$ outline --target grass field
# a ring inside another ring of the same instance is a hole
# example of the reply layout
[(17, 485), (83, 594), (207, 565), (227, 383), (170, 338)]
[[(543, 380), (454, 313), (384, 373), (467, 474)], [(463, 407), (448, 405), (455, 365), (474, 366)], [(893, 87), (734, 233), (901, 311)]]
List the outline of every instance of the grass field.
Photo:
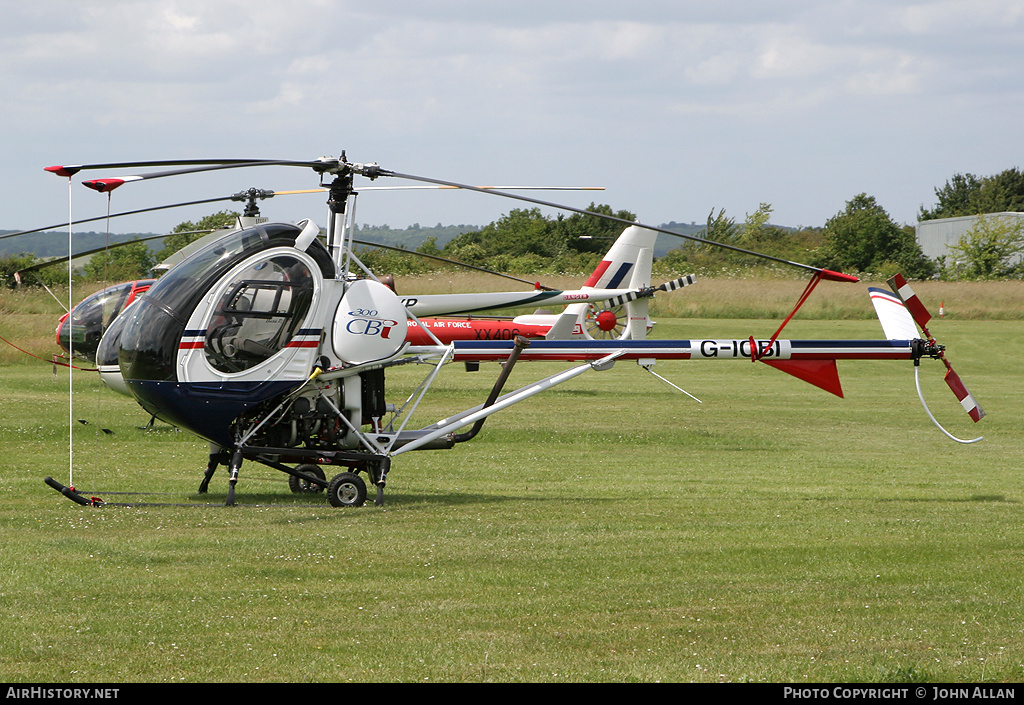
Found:
[[(1023, 375), (1013, 353), (1024, 338), (1018, 321), (960, 320), (951, 315), (931, 328), (989, 417), (972, 425), (942, 382), (940, 363), (921, 363), (926, 396), (939, 419), (962, 438), (984, 433), (986, 440), (966, 447), (948, 440), (928, 421), (916, 398), (911, 363), (840, 362), (846, 398), (841, 400), (765, 366), (742, 362), (659, 363), (657, 371), (704, 401), (699, 405), (628, 363), (586, 375), (491, 418), (478, 438), (451, 451), (410, 453), (395, 460), (385, 506), (336, 510), (319, 497), (291, 495), (284, 475), (251, 463), (243, 465), (238, 507), (222, 507), (227, 484), (222, 470), (207, 497), (194, 494), (206, 461), (206, 444), (165, 426), (139, 431), (148, 420), (132, 401), (107, 393), (89, 373), (75, 373), (74, 456), (69, 463), (67, 373), (38, 362), (7, 362), (0, 369), (0, 484), (2, 489), (0, 677), (5, 681), (92, 682), (209, 681), (522, 681), (1019, 682), (1024, 679), (1024, 605), (1021, 459), (1024, 455)], [(483, 400), (496, 372), (487, 364), (476, 375), (451, 366), (418, 418), (424, 424)], [(775, 330), (770, 320), (660, 318), (656, 337), (764, 337)], [(788, 338), (880, 338), (877, 321), (797, 319), (787, 329)], [(80, 508), (43, 484), (48, 474), (66, 483), (71, 472), (79, 490), (107, 500), (105, 508)], [(522, 363), (511, 382), (542, 377), (559, 366)], [(402, 372), (387, 379), (396, 395), (412, 383)]]

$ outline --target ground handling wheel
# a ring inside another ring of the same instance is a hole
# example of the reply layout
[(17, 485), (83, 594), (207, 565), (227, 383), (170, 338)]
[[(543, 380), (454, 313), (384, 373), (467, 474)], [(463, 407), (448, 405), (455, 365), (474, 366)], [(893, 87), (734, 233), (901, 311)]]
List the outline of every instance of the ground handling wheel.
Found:
[[(298, 494), (308, 493), (313, 494), (323, 491), (323, 486), (293, 475), (289, 475), (288, 480), (288, 484), (291, 492)], [(302, 473), (316, 477), (322, 480), (326, 480), (325, 474), (318, 464), (303, 464), (296, 467), (295, 470)]]
[(367, 495), (367, 489), (364, 481), (357, 474), (347, 472), (336, 475), (329, 483), (327, 489), (327, 497), (330, 504), (335, 507), (356, 507), (364, 505)]

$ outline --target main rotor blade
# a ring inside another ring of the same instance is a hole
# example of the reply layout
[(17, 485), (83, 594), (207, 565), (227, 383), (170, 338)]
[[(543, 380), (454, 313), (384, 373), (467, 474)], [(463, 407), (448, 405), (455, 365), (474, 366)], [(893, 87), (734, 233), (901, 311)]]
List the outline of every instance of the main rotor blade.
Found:
[(492, 194), (539, 205), (596, 217), (630, 226), (637, 226), (660, 233), (708, 244), (744, 254), (819, 273), (824, 279), (843, 282), (859, 282), (857, 277), (796, 262), (727, 244), (627, 220), (618, 217), (511, 193), (453, 182), (380, 169), (379, 175), (411, 180)]
[(147, 174), (113, 177), (85, 181), (81, 183), (87, 187), (102, 193), (111, 191), (128, 182), (210, 171), (259, 166), (294, 166), (313, 167), (315, 163), (307, 162), (261, 161), (251, 162), (201, 166), (147, 173)]
[(231, 196), (199, 200), (147, 208), (67, 222), (46, 226), (34, 229), (0, 235), (0, 239), (13, 237), (61, 228), (118, 217), (133, 215), (181, 207), (206, 204), (239, 199), (235, 198), (240, 194), (235, 194)]
[(71, 165), (60, 165), (45, 167), (44, 170), (59, 176), (70, 177), (84, 170), (111, 169), (137, 169), (178, 166), (187, 168), (166, 172), (159, 172), (154, 175), (169, 175), (199, 171), (267, 165), (298, 166), (327, 170), (338, 165), (338, 160), (327, 158), (311, 161), (248, 159), (175, 160), (148, 161)]
[(1, 239), (51, 230), (118, 217), (133, 215), (169, 209), (227, 201), (243, 202), (251, 198), (267, 199), (279, 195), (286, 195), (319, 192), (323, 189), (315, 189), (296, 191), (273, 191), (251, 188), (228, 196), (184, 202), (117, 213), (46, 226), (34, 229), (0, 235)]
[(381, 248), (426, 258), (462, 267), (505, 278), (534, 286), (535, 288), (547, 291), (555, 291), (552, 287), (542, 285), (538, 282), (533, 282), (510, 275), (481, 267), (472, 265), (454, 260), (379, 243), (355, 239), (351, 241), (356, 244)]
[[(544, 190), (553, 191), (604, 191), (606, 187), (580, 186), (478, 186), (477, 189), (484, 190), (535, 190), (540, 191)], [(458, 190), (462, 188), (461, 186), (447, 185), (426, 185), (422, 186), (378, 186), (360, 187), (355, 190), (360, 192), (370, 190), (431, 190), (435, 189)]]

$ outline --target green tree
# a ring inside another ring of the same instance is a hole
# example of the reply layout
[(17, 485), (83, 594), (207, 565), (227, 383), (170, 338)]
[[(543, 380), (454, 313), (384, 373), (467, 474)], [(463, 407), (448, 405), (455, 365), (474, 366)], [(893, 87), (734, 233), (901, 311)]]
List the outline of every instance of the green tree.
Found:
[(1012, 168), (995, 175), (980, 178), (972, 174), (955, 174), (943, 187), (935, 189), (937, 204), (933, 209), (920, 208), (919, 220), (924, 220), (1003, 212), (1024, 212), (1024, 174), (1018, 168)]
[(195, 222), (185, 221), (177, 225), (163, 241), (164, 247), (156, 255), (156, 262), (162, 261), (187, 245), (198, 239), (211, 230), (233, 226), (240, 214), (233, 211), (221, 211), (207, 216)]
[(440, 256), (441, 250), (436, 243), (436, 237), (433, 236), (429, 236), (416, 251), (423, 254), (434, 256)]
[(1012, 261), (1024, 253), (1024, 219), (1013, 217), (979, 215), (971, 229), (962, 236), (956, 244), (950, 247), (950, 254), (944, 259), (943, 276), (948, 278), (989, 279), (1006, 276), (1016, 269)]
[(824, 231), (825, 243), (820, 254), (819, 263), (827, 268), (850, 272), (869, 272), (879, 274), (891, 274), (899, 271), (908, 277), (917, 278), (928, 276), (934, 269), (934, 265), (923, 255), (912, 228), (898, 226), (872, 196), (862, 193), (847, 203), (845, 210), (827, 221)]
[(21, 285), (38, 285), (39, 281), (36, 272), (21, 274), (16, 278), (15, 274), (38, 261), (34, 255), (29, 253), (24, 253), (17, 255), (8, 255), (0, 256), (0, 278), (9, 288), (15, 288)]
[[(573, 253), (586, 253), (603, 254), (610, 245), (627, 226), (622, 223), (579, 213), (573, 213), (569, 216), (559, 215), (553, 224), (552, 235), (559, 243), (564, 252)], [(636, 215), (626, 210), (615, 211), (606, 204), (597, 205), (592, 202), (586, 210), (593, 213), (598, 213), (631, 222), (635, 221)]]
[(87, 279), (97, 281), (123, 281), (139, 279), (148, 277), (151, 269), (157, 262), (149, 248), (144, 242), (133, 242), (92, 255), (83, 269), (83, 274)]
[(744, 225), (740, 231), (738, 239), (742, 247), (749, 248), (756, 247), (757, 244), (767, 238), (769, 231), (769, 222), (773, 209), (771, 204), (761, 202), (757, 210), (752, 214), (747, 214)]
[[(526, 209), (514, 209), (498, 220), (477, 231), (466, 232), (450, 240), (443, 249), (444, 256), (455, 260), (506, 272), (528, 273), (542, 268), (547, 271), (578, 271), (592, 265), (593, 253), (603, 253), (626, 226), (621, 223), (578, 213), (553, 219), (544, 216), (538, 208)], [(613, 216), (629, 222), (635, 221), (635, 215), (627, 211), (613, 211), (608, 205), (596, 205), (592, 203), (587, 210)]]
[(716, 216), (714, 212), (713, 208), (708, 216), (705, 229), (701, 236), (709, 240), (725, 244), (734, 244), (741, 231), (740, 227), (735, 224), (735, 218), (727, 217), (723, 207)]

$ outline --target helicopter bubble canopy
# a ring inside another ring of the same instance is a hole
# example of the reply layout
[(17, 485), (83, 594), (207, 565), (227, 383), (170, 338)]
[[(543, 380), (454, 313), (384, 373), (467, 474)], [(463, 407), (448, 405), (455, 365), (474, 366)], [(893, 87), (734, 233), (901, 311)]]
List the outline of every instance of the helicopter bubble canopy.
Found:
[(87, 297), (61, 318), (56, 331), (58, 345), (65, 351), (72, 351), (74, 356), (93, 361), (97, 360), (97, 349), (106, 330), (119, 316), (121, 312), (152, 285), (155, 280), (139, 280), (121, 283), (106, 288)]
[[(315, 239), (302, 252), (294, 247), (302, 228), (285, 223), (267, 223), (225, 234), (164, 274), (138, 303), (127, 310), (120, 342), (119, 361), (124, 381), (143, 408), (160, 418), (220, 444), (230, 443), (229, 424), (246, 409), (303, 382), (313, 364), (322, 329), (320, 298), (325, 280), (334, 278), (334, 265), (326, 248)], [(195, 414), (197, 400), (205, 413)]]

